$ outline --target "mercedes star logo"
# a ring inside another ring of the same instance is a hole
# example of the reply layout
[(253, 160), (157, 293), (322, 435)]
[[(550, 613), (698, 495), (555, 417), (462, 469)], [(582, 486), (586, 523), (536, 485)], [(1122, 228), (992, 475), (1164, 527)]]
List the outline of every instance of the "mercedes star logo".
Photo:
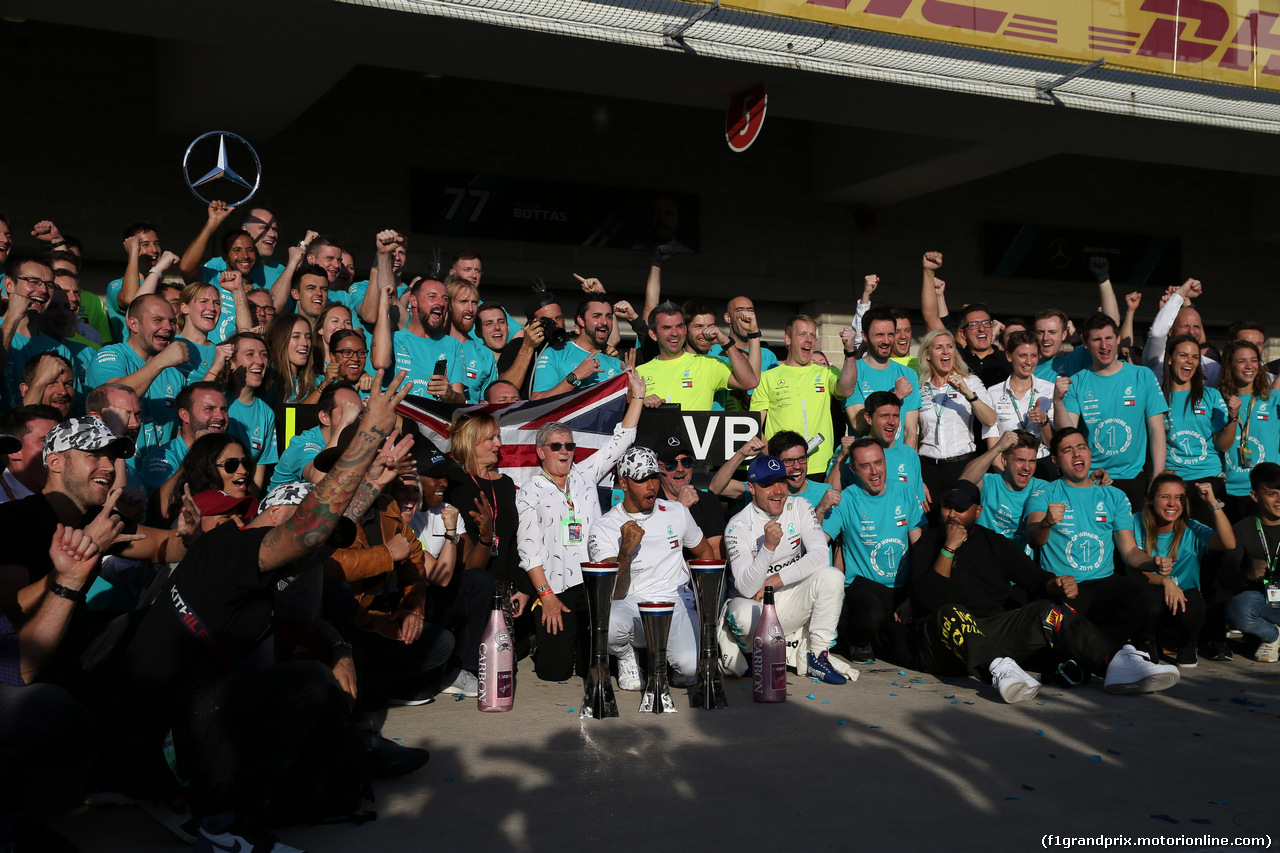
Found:
[[(211, 203), (213, 199), (204, 197), (196, 188), (218, 181), (226, 181), (248, 190), (247, 194), (235, 201), (226, 200), (229, 206), (236, 207), (249, 200), (256, 192), (259, 187), (261, 178), (261, 164), (256, 151), (244, 138), (226, 131), (211, 131), (196, 138), (187, 148), (183, 161), (184, 178), (188, 186), (196, 197), (206, 204)], [(201, 141), (213, 136), (217, 136), (218, 148), (214, 167), (198, 179), (192, 180), (189, 163), (192, 152)], [(239, 143), (253, 159), (253, 176), (252, 183), (230, 167), (227, 152), (227, 139)]]

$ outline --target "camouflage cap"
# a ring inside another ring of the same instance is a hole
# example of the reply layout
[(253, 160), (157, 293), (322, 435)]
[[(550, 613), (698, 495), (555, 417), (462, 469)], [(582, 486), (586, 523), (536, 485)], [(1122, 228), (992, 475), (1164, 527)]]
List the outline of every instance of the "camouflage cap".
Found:
[(70, 418), (59, 424), (48, 433), (45, 438), (42, 458), (47, 460), (48, 453), (60, 453), (70, 450), (97, 451), (114, 445), (121, 459), (133, 457), (136, 448), (132, 439), (126, 436), (118, 436), (111, 432), (102, 420), (94, 416)]
[(259, 506), (259, 513), (264, 512), (277, 506), (298, 505), (314, 487), (314, 483), (302, 481), (296, 481), (279, 485), (269, 491)]
[(645, 447), (635, 446), (626, 451), (618, 465), (618, 476), (635, 481), (642, 481), (659, 475), (660, 471), (657, 457), (651, 449)]

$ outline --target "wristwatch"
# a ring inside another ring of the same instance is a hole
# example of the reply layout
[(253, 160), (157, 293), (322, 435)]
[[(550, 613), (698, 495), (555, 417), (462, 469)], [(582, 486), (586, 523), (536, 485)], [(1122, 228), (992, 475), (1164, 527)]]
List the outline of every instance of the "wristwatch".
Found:
[(446, 540), (447, 541), (455, 545), (459, 544), (461, 537), (456, 531), (452, 533), (446, 531), (443, 535)]
[(749, 340), (759, 339), (762, 338), (762, 332), (758, 331), (754, 331), (756, 332), (751, 332), (746, 335), (746, 339)]
[(572, 387), (577, 388), (581, 386), (583, 380), (577, 377), (575, 373), (571, 371), (565, 378), (565, 381), (569, 383)]

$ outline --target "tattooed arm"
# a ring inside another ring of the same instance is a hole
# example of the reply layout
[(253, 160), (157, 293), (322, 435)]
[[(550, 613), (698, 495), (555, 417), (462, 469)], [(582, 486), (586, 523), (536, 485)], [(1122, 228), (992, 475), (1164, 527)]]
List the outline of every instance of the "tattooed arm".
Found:
[(360, 421), (357, 434), (328, 474), (303, 500), (292, 517), (283, 524), (270, 530), (264, 539), (259, 554), (260, 572), (271, 572), (309, 555), (326, 542), (355, 495), (376, 455), (395, 425), (395, 408), (406, 396), (411, 386), (404, 385), (405, 373), (400, 373), (387, 389), (383, 389), (380, 370), (369, 398), (367, 411)]
[(404, 466), (411, 463), (406, 462), (414, 440), (412, 436), (407, 435), (397, 441), (398, 432), (393, 431), (384, 444), (381, 451), (367, 472), (345, 513), (346, 517), (358, 524), (384, 489), (396, 480)]

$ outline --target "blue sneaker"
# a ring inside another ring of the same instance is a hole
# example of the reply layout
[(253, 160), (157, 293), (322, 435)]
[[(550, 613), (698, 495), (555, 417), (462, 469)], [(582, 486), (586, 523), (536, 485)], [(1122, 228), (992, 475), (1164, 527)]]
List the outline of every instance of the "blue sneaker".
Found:
[(818, 655), (809, 652), (807, 658), (807, 676), (819, 678), (826, 683), (834, 685), (841, 685), (847, 683), (847, 679), (833, 668), (829, 660), (828, 653), (824, 651)]

